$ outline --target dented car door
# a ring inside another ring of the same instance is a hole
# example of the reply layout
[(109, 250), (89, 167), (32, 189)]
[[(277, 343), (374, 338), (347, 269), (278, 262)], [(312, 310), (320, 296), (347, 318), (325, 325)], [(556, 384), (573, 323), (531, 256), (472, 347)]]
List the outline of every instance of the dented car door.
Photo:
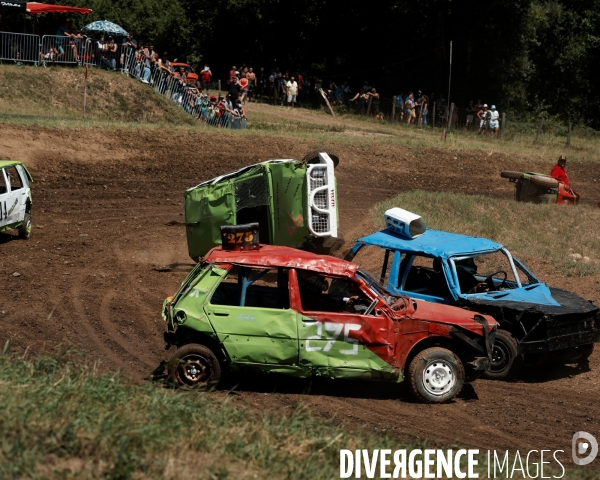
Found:
[(391, 319), (375, 305), (381, 300), (363, 291), (360, 282), (353, 278), (335, 278), (303, 271), (293, 270), (290, 276), (290, 289), (292, 293), (292, 306), (298, 313), (299, 358), (301, 367), (309, 371), (313, 375), (323, 375), (336, 378), (397, 378), (394, 330)]
[(271, 365), (273, 371), (280, 369), (284, 371), (286, 365), (297, 365), (298, 359), (297, 314), (289, 306), (289, 292), (287, 286), (287, 269), (266, 269), (240, 268), (234, 266), (222, 274), (221, 282), (205, 305), (205, 311), (218, 337), (230, 356), (232, 362), (249, 366), (260, 365), (263, 370), (265, 366)]

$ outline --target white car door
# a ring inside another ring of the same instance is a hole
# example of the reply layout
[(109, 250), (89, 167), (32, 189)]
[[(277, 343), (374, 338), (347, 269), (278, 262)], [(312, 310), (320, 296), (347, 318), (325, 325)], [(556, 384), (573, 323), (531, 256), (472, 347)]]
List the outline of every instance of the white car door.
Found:
[(7, 225), (13, 224), (24, 219), (27, 196), (27, 188), (15, 166), (4, 167), (5, 178), (8, 189), (8, 194), (5, 203), (3, 207), (4, 211), (4, 215)]
[(1, 229), (8, 224), (7, 217), (7, 206), (6, 204), (10, 195), (7, 180), (5, 174), (4, 169), (0, 169), (0, 229)]

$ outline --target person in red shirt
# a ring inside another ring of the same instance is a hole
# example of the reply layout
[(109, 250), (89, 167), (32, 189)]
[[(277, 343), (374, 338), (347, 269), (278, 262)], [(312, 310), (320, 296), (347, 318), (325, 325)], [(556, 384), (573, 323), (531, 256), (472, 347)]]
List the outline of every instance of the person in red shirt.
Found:
[(567, 186), (569, 186), (569, 181), (568, 176), (566, 170), (566, 158), (563, 154), (559, 158), (557, 163), (552, 169), (550, 176), (563, 183)]

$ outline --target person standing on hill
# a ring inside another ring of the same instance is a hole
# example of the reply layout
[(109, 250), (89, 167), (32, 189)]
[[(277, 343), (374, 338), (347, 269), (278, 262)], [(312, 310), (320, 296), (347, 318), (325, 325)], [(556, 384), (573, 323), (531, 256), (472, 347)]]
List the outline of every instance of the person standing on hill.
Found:
[(404, 105), (405, 105), (405, 114), (407, 117), (407, 124), (411, 125), (410, 124), (412, 120), (414, 111), (414, 97), (412, 92), (409, 92), (409, 95), (406, 97)]
[(468, 105), (466, 109), (466, 121), (465, 130), (468, 130), (473, 124), (474, 117), (476, 109), (476, 108), (473, 103), (473, 100), (470, 100)]
[(482, 108), (477, 114), (477, 116), (479, 120), (479, 132), (477, 133), (481, 134), (484, 129), (487, 129), (488, 120), (489, 116), (488, 106), (487, 104), (483, 104)]
[(499, 128), (499, 113), (496, 109), (496, 108), (495, 104), (491, 106), (491, 110), (489, 113), (489, 119), (488, 126), (490, 133), (493, 137), (497, 136), (497, 135)]
[(286, 85), (286, 89), (288, 108), (289, 108), (290, 104), (293, 109), (296, 102), (296, 98), (298, 90), (298, 84), (295, 80), (294, 76), (291, 76), (289, 80)]
[(201, 79), (203, 86), (203, 90), (208, 93), (209, 91), (210, 83), (212, 76), (212, 72), (208, 64), (205, 64), (204, 67), (203, 71), (201, 73)]

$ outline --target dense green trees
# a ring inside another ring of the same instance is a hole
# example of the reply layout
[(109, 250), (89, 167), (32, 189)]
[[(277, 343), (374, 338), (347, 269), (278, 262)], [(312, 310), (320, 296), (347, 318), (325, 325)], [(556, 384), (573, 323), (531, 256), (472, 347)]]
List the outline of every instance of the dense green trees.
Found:
[(307, 0), (288, 2), (275, 0), (82, 0), (69, 2), (94, 9), (94, 19), (108, 19), (134, 31), (141, 41), (151, 41), (161, 50), (195, 64), (208, 60), (216, 76), (224, 78), (231, 65), (246, 62), (255, 67), (262, 66), (309, 72), (337, 82), (349, 80), (355, 91), (367, 79), (386, 94), (419, 89), (447, 93), (449, 42), (453, 40), (453, 99), (462, 104), (472, 98), (498, 104), (502, 109), (525, 114), (547, 114), (600, 126), (600, 87), (593, 74), (600, 58), (600, 0), (460, 0), (436, 0), (371, 2), (348, 0), (342, 3)]

